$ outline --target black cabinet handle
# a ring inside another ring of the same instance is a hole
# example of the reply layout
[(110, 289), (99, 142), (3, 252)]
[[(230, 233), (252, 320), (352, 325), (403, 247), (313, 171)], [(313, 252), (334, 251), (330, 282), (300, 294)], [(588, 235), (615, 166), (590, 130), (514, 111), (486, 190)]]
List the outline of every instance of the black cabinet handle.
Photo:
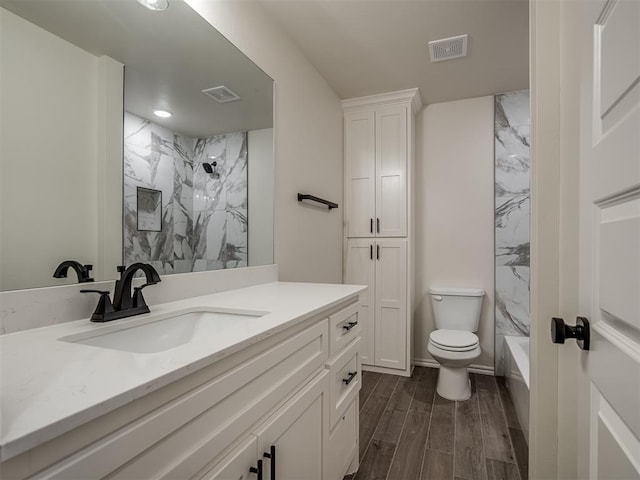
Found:
[(380, 258), (380, 246), (378, 245), (376, 245), (376, 257), (378, 261)]
[(370, 233), (373, 233), (373, 218), (370, 218)]
[(370, 259), (373, 260), (373, 245), (370, 245)]
[(349, 331), (357, 325), (359, 323), (356, 321), (354, 322), (348, 322), (348, 324), (342, 326), (342, 328), (346, 330), (347, 332)]
[(342, 380), (346, 385), (349, 385), (357, 375), (357, 371), (349, 372), (349, 373), (347, 378)]
[(250, 467), (250, 472), (252, 473), (256, 473), (257, 475), (257, 480), (263, 480), (263, 461), (258, 459), (257, 463), (257, 467)]
[(270, 459), (270, 480), (276, 480), (276, 449), (275, 445), (271, 445), (270, 450), (270, 452), (267, 452), (263, 453), (263, 457), (266, 458)]
[(377, 233), (380, 233), (380, 219), (378, 218), (376, 218), (376, 227)]

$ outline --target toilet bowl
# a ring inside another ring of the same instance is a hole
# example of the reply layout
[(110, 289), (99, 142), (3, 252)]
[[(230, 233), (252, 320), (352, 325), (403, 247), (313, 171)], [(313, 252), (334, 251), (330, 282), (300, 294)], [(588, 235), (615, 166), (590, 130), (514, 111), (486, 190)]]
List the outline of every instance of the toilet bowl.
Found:
[(471, 397), (470, 381), (467, 367), (475, 361), (481, 354), (481, 350), (478, 337), (474, 334), (478, 329), (481, 308), (484, 291), (480, 289), (443, 289), (433, 288), (429, 290), (431, 297), (436, 329), (430, 333), (427, 348), (432, 357), (440, 364), (440, 370), (438, 376), (437, 391), (440, 396), (450, 400), (465, 400)]
[(432, 356), (440, 365), (440, 370), (438, 375), (437, 390), (438, 394), (444, 398), (451, 400), (466, 400), (471, 396), (470, 382), (467, 367), (477, 359), (481, 353), (478, 337), (469, 331), (444, 330), (434, 330), (430, 335), (427, 349)]

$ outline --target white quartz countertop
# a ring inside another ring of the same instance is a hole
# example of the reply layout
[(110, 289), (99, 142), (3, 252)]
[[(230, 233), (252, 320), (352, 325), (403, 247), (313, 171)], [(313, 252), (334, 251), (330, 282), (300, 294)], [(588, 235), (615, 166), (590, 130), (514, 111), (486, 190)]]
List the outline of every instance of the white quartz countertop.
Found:
[[(152, 306), (151, 313), (105, 323), (93, 323), (85, 319), (0, 336), (0, 460), (5, 460), (37, 446), (206, 366), (358, 295), (366, 287), (350, 285), (275, 282)], [(263, 316), (244, 319), (213, 335), (205, 335), (186, 344), (157, 353), (134, 353), (58, 340), (63, 337), (112, 328), (116, 325), (135, 325), (156, 316), (164, 316), (196, 307), (232, 309), (268, 312)]]

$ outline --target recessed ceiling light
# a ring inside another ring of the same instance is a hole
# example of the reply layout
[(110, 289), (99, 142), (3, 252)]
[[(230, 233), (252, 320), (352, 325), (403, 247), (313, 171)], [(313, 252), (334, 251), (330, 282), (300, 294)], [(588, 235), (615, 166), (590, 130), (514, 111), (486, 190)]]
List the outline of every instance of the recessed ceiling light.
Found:
[(162, 109), (155, 109), (156, 110), (153, 110), (154, 115), (155, 115), (162, 118), (168, 118), (174, 115), (173, 114), (173, 113), (169, 111)]
[(167, 9), (169, 5), (168, 0), (137, 0), (140, 4), (149, 9), (155, 11), (163, 11)]

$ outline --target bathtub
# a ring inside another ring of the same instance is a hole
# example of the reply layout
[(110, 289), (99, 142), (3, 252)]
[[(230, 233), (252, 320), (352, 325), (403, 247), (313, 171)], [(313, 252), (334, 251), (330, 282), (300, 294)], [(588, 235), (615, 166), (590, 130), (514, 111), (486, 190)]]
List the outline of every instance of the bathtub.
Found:
[(529, 337), (505, 336), (505, 367), (506, 383), (512, 399), (520, 425), (528, 443), (529, 423)]

